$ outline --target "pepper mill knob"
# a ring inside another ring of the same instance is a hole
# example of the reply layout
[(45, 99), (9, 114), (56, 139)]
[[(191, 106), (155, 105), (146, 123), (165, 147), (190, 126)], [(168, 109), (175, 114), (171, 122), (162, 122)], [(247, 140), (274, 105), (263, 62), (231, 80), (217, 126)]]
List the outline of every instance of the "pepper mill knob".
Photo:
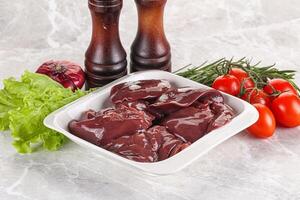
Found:
[(132, 45), (131, 50), (131, 70), (132, 72), (152, 69), (156, 69), (168, 71), (171, 71), (171, 57), (170, 46), (166, 38), (164, 31), (163, 19), (164, 13), (164, 8), (167, 0), (135, 0), (138, 11), (138, 31), (135, 39)]
[(119, 35), (119, 18), (120, 14), (123, 4), (123, 0), (89, 0), (88, 3), (92, 18), (92, 36), (90, 44), (86, 52), (85, 57), (85, 62), (87, 78), (87, 88), (100, 87), (127, 74), (127, 66), (126, 53), (121, 43)]

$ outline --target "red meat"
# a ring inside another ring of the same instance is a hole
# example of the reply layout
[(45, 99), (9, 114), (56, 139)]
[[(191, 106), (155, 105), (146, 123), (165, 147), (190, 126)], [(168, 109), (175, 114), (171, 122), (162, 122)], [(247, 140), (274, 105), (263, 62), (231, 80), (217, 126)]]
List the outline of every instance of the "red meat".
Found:
[[(134, 133), (139, 130), (145, 130), (152, 125), (152, 119), (142, 111), (139, 111), (135, 109), (124, 106), (121, 106), (117, 109), (109, 109), (102, 112), (98, 112), (94, 117), (90, 116), (82, 120), (70, 122), (69, 127), (70, 131), (75, 135), (97, 145), (101, 145), (109, 143), (113, 139), (115, 139), (125, 135), (130, 135)], [(92, 113), (90, 110), (88, 114)]]
[(138, 100), (153, 99), (160, 97), (164, 92), (168, 91), (171, 87), (170, 83), (168, 81), (162, 80), (140, 80), (142, 81), (128, 82), (117, 85), (112, 88), (110, 98), (111, 96), (111, 101), (115, 104), (120, 103), (124, 101), (133, 102)]

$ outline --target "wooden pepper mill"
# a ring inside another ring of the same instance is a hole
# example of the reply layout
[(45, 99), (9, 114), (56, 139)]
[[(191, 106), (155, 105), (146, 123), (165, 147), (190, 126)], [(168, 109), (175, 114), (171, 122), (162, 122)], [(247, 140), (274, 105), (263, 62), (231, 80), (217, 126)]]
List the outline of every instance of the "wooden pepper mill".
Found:
[(102, 86), (127, 74), (127, 66), (126, 53), (121, 43), (119, 35), (119, 18), (120, 14), (123, 4), (123, 0), (89, 0), (89, 8), (91, 13), (93, 30), (92, 31), (92, 38), (89, 46), (86, 53), (86, 57), (85, 62), (87, 78), (87, 88), (92, 88)]
[(152, 69), (156, 69), (168, 71), (171, 71), (171, 57), (170, 46), (165, 36), (163, 23), (164, 9), (167, 0), (135, 0), (137, 6), (138, 12), (138, 31), (135, 40), (132, 45), (131, 50), (131, 70), (132, 72)]

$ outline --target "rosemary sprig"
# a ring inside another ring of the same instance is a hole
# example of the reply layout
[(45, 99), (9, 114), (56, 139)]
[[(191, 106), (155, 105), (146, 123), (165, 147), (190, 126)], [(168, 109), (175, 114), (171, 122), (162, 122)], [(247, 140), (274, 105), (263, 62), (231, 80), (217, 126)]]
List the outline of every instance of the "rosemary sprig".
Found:
[(235, 61), (232, 59), (229, 60), (225, 58), (220, 59), (214, 62), (207, 64), (207, 62), (197, 67), (193, 67), (181, 72), (182, 68), (177, 74), (184, 77), (206, 85), (211, 86), (213, 82), (218, 76), (223, 75), (228, 73), (231, 68), (240, 68), (247, 72), (252, 79), (255, 83), (257, 88), (262, 88), (267, 84), (268, 80), (276, 78), (280, 78), (284, 79), (288, 81), (300, 92), (300, 88), (295, 84), (294, 80), (295, 72), (297, 71), (291, 70), (280, 70), (276, 68), (275, 64), (270, 66), (261, 66), (261, 62), (256, 63), (251, 65), (251, 61), (244, 57), (244, 58)]

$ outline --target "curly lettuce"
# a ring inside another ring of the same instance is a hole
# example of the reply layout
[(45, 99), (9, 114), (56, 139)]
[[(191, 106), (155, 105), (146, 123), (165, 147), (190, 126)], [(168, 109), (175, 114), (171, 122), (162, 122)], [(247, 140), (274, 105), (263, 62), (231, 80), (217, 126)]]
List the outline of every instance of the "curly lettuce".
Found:
[(4, 131), (7, 130), (11, 130), (11, 134), (14, 140), (13, 145), (19, 153), (30, 153), (39, 149), (46, 149), (52, 151), (59, 150), (67, 140), (65, 136), (44, 126), (43, 121), (48, 114), (65, 105), (85, 95), (86, 93), (80, 90), (73, 93), (70, 89), (65, 88), (50, 78), (44, 75), (28, 72), (26, 71), (19, 81), (13, 78), (11, 78), (4, 80), (4, 88), (0, 92), (0, 130)]

